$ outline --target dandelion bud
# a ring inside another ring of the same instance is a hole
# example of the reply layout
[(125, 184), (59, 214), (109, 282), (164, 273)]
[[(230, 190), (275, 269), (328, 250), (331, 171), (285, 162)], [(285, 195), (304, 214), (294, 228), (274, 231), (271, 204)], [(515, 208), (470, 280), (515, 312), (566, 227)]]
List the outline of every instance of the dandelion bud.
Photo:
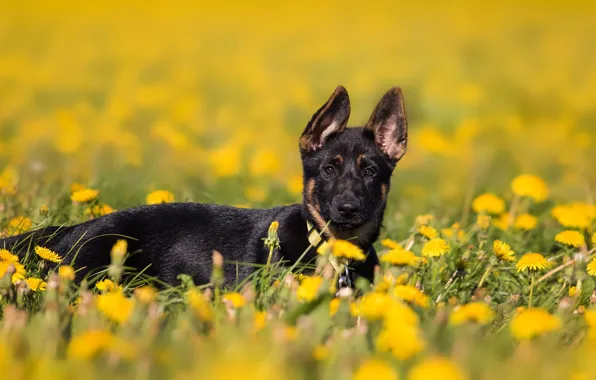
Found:
[(47, 216), (49, 212), (49, 210), (48, 206), (44, 204), (45, 205), (40, 206), (39, 211), (40, 215), (43, 216)]
[(127, 252), (128, 246), (127, 240), (123, 239), (121, 239), (116, 242), (112, 248), (111, 253), (112, 260), (122, 261), (123, 257), (125, 256)]
[(278, 236), (279, 222), (277, 221), (273, 221), (270, 225), (268, 231), (268, 236), (265, 240), (264, 245), (271, 250), (275, 249), (280, 247), (280, 241)]

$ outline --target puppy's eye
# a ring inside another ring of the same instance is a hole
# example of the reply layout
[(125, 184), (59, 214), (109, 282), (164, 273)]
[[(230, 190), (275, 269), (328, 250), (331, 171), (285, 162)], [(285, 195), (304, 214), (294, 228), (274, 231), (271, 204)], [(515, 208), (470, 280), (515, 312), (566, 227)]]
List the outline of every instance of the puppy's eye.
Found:
[(328, 165), (323, 168), (324, 172), (329, 175), (333, 174), (335, 171), (335, 167), (332, 165)]
[(366, 168), (364, 172), (364, 176), (369, 177), (371, 177), (375, 175), (376, 173), (374, 169), (370, 168)]

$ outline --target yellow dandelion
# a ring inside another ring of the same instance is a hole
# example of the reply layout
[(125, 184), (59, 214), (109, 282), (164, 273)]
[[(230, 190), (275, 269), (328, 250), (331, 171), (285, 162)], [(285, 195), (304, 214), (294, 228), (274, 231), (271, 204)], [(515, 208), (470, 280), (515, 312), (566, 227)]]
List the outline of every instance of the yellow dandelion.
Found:
[(427, 225), (431, 223), (431, 222), (434, 218), (434, 216), (430, 214), (424, 214), (416, 216), (415, 221), (416, 224), (419, 225)]
[(452, 239), (456, 238), (455, 239), (461, 242), (465, 242), (466, 240), (466, 235), (464, 231), (460, 228), (458, 223), (456, 223), (450, 228), (445, 228), (441, 229), (441, 233), (444, 237)]
[(386, 326), (408, 325), (419, 326), (419, 318), (417, 313), (410, 307), (406, 304), (396, 299), (390, 298), (386, 305), (383, 317), (385, 327)]
[(538, 219), (534, 216), (527, 213), (525, 213), (518, 215), (515, 219), (513, 225), (514, 228), (528, 231), (536, 228), (538, 221)]
[(476, 224), (480, 229), (485, 230), (489, 228), (491, 219), (490, 216), (481, 214), (477, 216)]
[(584, 235), (578, 231), (574, 230), (566, 230), (558, 233), (555, 237), (555, 241), (565, 245), (568, 245), (577, 248), (581, 246), (585, 245)]
[(18, 262), (19, 261), (19, 257), (18, 256), (13, 254), (9, 251), (5, 249), (0, 249), (0, 261), (14, 262)]
[(346, 240), (337, 239), (332, 242), (331, 247), (331, 251), (333, 256), (346, 258), (361, 261), (367, 259), (363, 252), (361, 248)]
[(56, 263), (61, 263), (62, 259), (58, 254), (51, 250), (47, 248), (39, 246), (35, 246), (35, 253), (40, 257), (45, 260)]
[(584, 314), (584, 318), (587, 325), (592, 328), (596, 327), (596, 310), (585, 310)]
[(399, 285), (394, 288), (394, 295), (398, 298), (423, 308), (428, 308), (430, 304), (430, 298), (416, 287), (404, 285)]
[(515, 253), (510, 247), (508, 244), (500, 240), (495, 240), (493, 243), (493, 251), (496, 256), (499, 260), (506, 261), (514, 261), (515, 259)]
[(537, 202), (544, 201), (547, 197), (549, 192), (546, 183), (540, 178), (536, 176), (532, 175), (525, 174), (517, 176), (512, 182), (511, 187), (514, 193), (519, 196), (529, 197), (530, 198)]
[(386, 239), (381, 240), (381, 245), (389, 249), (394, 249), (403, 248), (400, 244), (390, 239), (386, 238)]
[(386, 325), (377, 336), (375, 343), (376, 349), (381, 352), (386, 352), (390, 351), (396, 358), (403, 361), (408, 360), (422, 351), (425, 347), (425, 341), (423, 340), (421, 332), (417, 325), (410, 324), (394, 324), (390, 325)]
[(99, 192), (100, 191), (92, 189), (87, 188), (80, 190), (76, 191), (71, 194), (71, 200), (72, 202), (82, 204), (91, 202), (97, 198), (99, 194)]
[(258, 331), (263, 329), (265, 327), (267, 320), (267, 312), (265, 311), (256, 311), (254, 315), (253, 323), (254, 331)]
[(246, 305), (246, 301), (243, 295), (239, 293), (235, 292), (231, 292), (224, 295), (223, 299), (226, 302), (230, 305), (236, 309), (238, 309)]
[(115, 212), (113, 208), (106, 204), (103, 204), (99, 205), (95, 205), (88, 207), (84, 210), (84, 215), (87, 216), (91, 216), (95, 217), (102, 216)]
[(420, 258), (410, 251), (402, 248), (398, 248), (391, 250), (380, 258), (380, 261), (399, 266), (416, 266), (420, 263)]
[(439, 238), (434, 238), (436, 239), (432, 239), (425, 243), (422, 249), (422, 255), (430, 257), (438, 257), (448, 253), (450, 249), (450, 245), (443, 239)]
[(545, 257), (538, 253), (529, 252), (523, 255), (518, 261), (516, 265), (518, 272), (529, 271), (534, 271), (547, 269), (551, 267), (552, 263), (548, 261)]
[(499, 214), (503, 212), (505, 208), (505, 202), (500, 198), (494, 194), (490, 193), (484, 193), (475, 198), (472, 203), (472, 207), (475, 212), (478, 213)]
[(507, 230), (510, 226), (509, 215), (506, 213), (504, 213), (492, 220), (492, 225), (501, 230)]
[(49, 213), (49, 209), (48, 205), (44, 204), (39, 207), (39, 212), (40, 214), (45, 216), (46, 215)]
[(560, 329), (562, 323), (559, 318), (540, 308), (528, 308), (514, 315), (510, 324), (510, 329), (514, 337), (519, 340), (525, 340), (551, 332)]
[(75, 277), (75, 271), (73, 267), (71, 266), (65, 265), (61, 265), (58, 270), (58, 274), (60, 279), (72, 281)]
[(134, 308), (134, 302), (119, 292), (109, 292), (97, 296), (97, 309), (106, 317), (121, 324), (129, 320)]
[(68, 356), (75, 359), (88, 360), (92, 358), (109, 346), (114, 336), (110, 332), (103, 330), (90, 330), (81, 334), (74, 336), (70, 342), (67, 351)]
[(4, 277), (6, 273), (11, 265), (14, 267), (14, 271), (12, 275), (12, 283), (16, 283), (16, 282), (25, 278), (26, 272), (25, 268), (21, 263), (17, 262), (4, 261), (0, 261), (0, 278)]
[(173, 193), (169, 191), (165, 190), (157, 190), (148, 194), (146, 198), (146, 204), (156, 204), (169, 203), (174, 202), (175, 198)]
[(86, 186), (76, 182), (72, 184), (71, 183), (70, 189), (71, 193), (73, 193), (84, 190), (87, 188)]
[(25, 281), (30, 289), (33, 291), (38, 292), (45, 291), (46, 289), (46, 282), (39, 278), (26, 278)]
[(587, 268), (588, 274), (591, 276), (596, 276), (596, 257), (595, 257), (588, 263)]
[(186, 292), (186, 298), (189, 306), (196, 316), (201, 320), (205, 322), (209, 322), (213, 321), (215, 316), (212, 307), (210, 303), (207, 299), (204, 294), (197, 290), (193, 289)]
[(383, 317), (387, 311), (391, 306), (391, 300), (389, 296), (384, 293), (372, 292), (364, 295), (360, 300), (358, 304), (358, 309), (360, 316), (361, 316), (368, 320), (377, 320)]
[(487, 304), (479, 302), (474, 302), (459, 306), (455, 308), (450, 316), (450, 323), (454, 325), (460, 325), (469, 322), (474, 322), (481, 325), (485, 325), (491, 322), (493, 318), (493, 311)]
[(596, 218), (596, 206), (585, 203), (576, 202), (571, 204), (561, 205), (554, 207), (551, 213), (556, 220), (564, 227), (586, 229), (590, 227), (592, 220)]
[(578, 291), (576, 286), (571, 286), (568, 291), (568, 293), (569, 297), (574, 298), (575, 296), (580, 294), (580, 291)]
[(395, 369), (390, 366), (387, 362), (377, 359), (368, 359), (362, 363), (353, 376), (351, 380), (368, 380), (372, 379), (379, 380), (398, 380), (399, 377)]
[(342, 301), (338, 298), (333, 298), (329, 303), (329, 314), (330, 316), (334, 316), (338, 312), (341, 302)]
[(407, 379), (410, 380), (427, 380), (431, 379), (452, 380), (466, 380), (466, 376), (459, 366), (447, 358), (441, 357), (429, 357), (416, 364), (409, 371)]
[(134, 290), (134, 294), (137, 299), (142, 303), (145, 304), (149, 304), (153, 302), (156, 298), (157, 294), (157, 290), (154, 287), (150, 286), (144, 286), (137, 288)]
[(425, 225), (420, 225), (417, 232), (422, 235), (429, 239), (437, 238), (438, 234), (438, 233), (436, 229), (432, 227)]
[(316, 298), (317, 295), (323, 281), (322, 277), (318, 276), (310, 276), (303, 279), (303, 280), (298, 288), (297, 292), (297, 296), (299, 300), (306, 301), (311, 301)]
[(120, 259), (120, 260), (126, 255), (128, 248), (128, 243), (126, 239), (120, 239), (116, 241), (111, 250), (111, 255), (112, 259)]
[(16, 235), (28, 231), (32, 226), (32, 220), (28, 217), (20, 216), (14, 218), (9, 221), (7, 231), (8, 235)]
[(112, 280), (108, 279), (104, 279), (100, 281), (99, 281), (95, 284), (95, 288), (100, 291), (103, 292), (111, 292), (115, 291), (119, 292), (122, 291), (122, 287), (118, 285), (115, 284)]
[(320, 361), (326, 360), (329, 356), (329, 348), (323, 345), (318, 345), (314, 347), (312, 354), (312, 356), (315, 360)]

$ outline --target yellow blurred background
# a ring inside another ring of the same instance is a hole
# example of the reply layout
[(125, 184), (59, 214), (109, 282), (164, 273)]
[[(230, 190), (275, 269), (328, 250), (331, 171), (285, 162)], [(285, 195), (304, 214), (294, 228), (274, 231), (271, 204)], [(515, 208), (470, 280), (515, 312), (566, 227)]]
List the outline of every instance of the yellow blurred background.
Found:
[(390, 86), (399, 85), (404, 89), (410, 125), (409, 152), (396, 168), (391, 203), (403, 208), (428, 207), (460, 208), (464, 200), (481, 191), (503, 192), (516, 174), (531, 173), (545, 178), (557, 199), (587, 199), (595, 183), (596, 77), (596, 6), (594, 2), (516, 1), (391, 2), (375, 1), (306, 1), (298, 3), (223, 1), (216, 2), (152, 1), (3, 1), (0, 5), (0, 191), (28, 197), (66, 189), (74, 180), (101, 188), (103, 200), (119, 208), (140, 202), (147, 191), (163, 188), (173, 191), (179, 200), (258, 205), (298, 201), (301, 187), (298, 137), (311, 116), (339, 83), (347, 88), (352, 100), (351, 126), (364, 124), (379, 98)]

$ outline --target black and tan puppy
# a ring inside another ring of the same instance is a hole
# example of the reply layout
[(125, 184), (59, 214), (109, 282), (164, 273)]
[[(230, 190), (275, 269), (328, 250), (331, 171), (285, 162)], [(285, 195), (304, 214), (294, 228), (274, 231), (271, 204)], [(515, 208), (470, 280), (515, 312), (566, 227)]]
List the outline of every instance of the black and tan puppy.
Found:
[(226, 263), (224, 269), (226, 284), (232, 285), (244, 279), (255, 271), (255, 264), (265, 264), (268, 256), (263, 240), (272, 221), (278, 220), (281, 248), (275, 252), (274, 260), (294, 264), (303, 255), (302, 262), (310, 262), (317, 255), (308, 240), (307, 221), (329, 238), (350, 239), (367, 253), (367, 259), (363, 263), (351, 263), (352, 273), (372, 281), (378, 258), (372, 246), (378, 237), (383, 218), (392, 173), (397, 163), (406, 152), (407, 138), (407, 123), (402, 92), (399, 88), (393, 88), (384, 95), (365, 127), (346, 128), (350, 112), (350, 103), (347, 91), (340, 85), (327, 102), (315, 113), (302, 134), (299, 144), (303, 165), (304, 194), (302, 204), (264, 209), (243, 209), (211, 204), (179, 203), (145, 206), (119, 211), (88, 222), (68, 227), (50, 227), (0, 241), (0, 247), (8, 248), (21, 255), (36, 245), (42, 245), (55, 251), (78, 270), (78, 279), (95, 270), (106, 268), (110, 262), (110, 251), (115, 242), (124, 237), (128, 240), (129, 254), (125, 265), (170, 284), (176, 284), (178, 274), (189, 274), (197, 285), (209, 283), (212, 269), (212, 253), (215, 249), (222, 254)]

